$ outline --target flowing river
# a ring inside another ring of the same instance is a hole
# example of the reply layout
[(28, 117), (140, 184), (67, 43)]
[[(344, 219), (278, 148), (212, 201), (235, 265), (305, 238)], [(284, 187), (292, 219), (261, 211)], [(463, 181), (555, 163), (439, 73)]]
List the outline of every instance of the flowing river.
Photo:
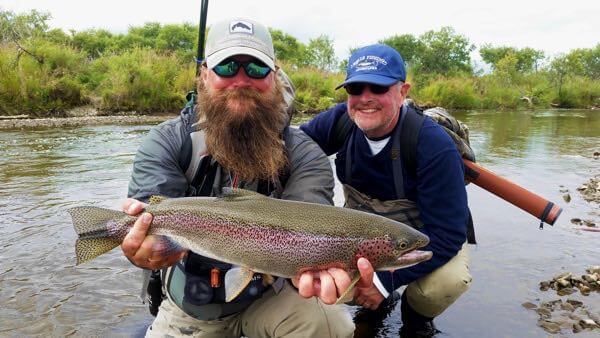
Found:
[[(138, 298), (140, 287), (140, 270), (132, 266), (118, 249), (81, 266), (75, 266), (74, 245), (76, 237), (66, 210), (71, 206), (92, 205), (118, 209), (125, 196), (133, 158), (139, 143), (152, 125), (121, 125), (0, 130), (0, 336), (141, 336), (152, 317)], [(537, 325), (539, 315), (521, 304), (568, 298), (583, 301), (586, 308), (600, 315), (600, 294), (596, 292), (586, 296), (577, 293), (559, 298), (554, 290), (539, 291), (539, 282), (568, 271), (581, 276), (589, 266), (600, 265), (600, 233), (577, 230), (571, 218), (590, 220), (600, 227), (600, 211), (598, 204), (585, 201), (576, 189), (591, 178), (600, 174), (600, 156), (593, 155), (600, 150), (600, 111), (553, 110), (528, 112), (456, 112), (456, 116), (470, 127), (472, 144), (481, 165), (562, 206), (564, 210), (554, 226), (546, 225), (542, 231), (536, 218), (473, 184), (468, 185), (469, 201), (474, 218), (478, 244), (470, 247), (473, 282), (471, 289), (435, 321), (442, 337), (548, 337), (548, 333)], [(398, 306), (388, 317), (363, 329), (367, 336), (396, 337), (400, 324)], [(562, 328), (560, 336), (597, 337), (599, 330), (574, 333), (570, 328)], [(342, 205), (341, 187), (336, 185), (336, 205)], [(568, 194), (571, 202), (562, 198)]]

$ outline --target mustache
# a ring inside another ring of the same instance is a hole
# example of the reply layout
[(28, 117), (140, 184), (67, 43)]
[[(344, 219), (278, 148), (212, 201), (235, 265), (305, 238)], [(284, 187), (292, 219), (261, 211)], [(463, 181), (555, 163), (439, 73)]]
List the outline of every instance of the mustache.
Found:
[[(284, 108), (283, 95), (279, 84), (275, 85), (272, 91), (264, 93), (252, 88), (238, 88), (230, 90), (210, 90), (200, 81), (198, 87), (198, 104), (196, 108), (201, 127), (205, 132), (205, 139), (208, 152), (219, 164), (244, 180), (262, 179), (274, 180), (287, 164), (287, 157), (281, 134), (287, 121), (287, 115)], [(237, 101), (244, 102), (242, 110), (230, 110), (230, 101)]]
[(350, 108), (353, 109), (363, 110), (366, 109), (382, 109), (382, 105), (374, 101), (369, 101), (365, 103), (356, 103), (351, 105)]

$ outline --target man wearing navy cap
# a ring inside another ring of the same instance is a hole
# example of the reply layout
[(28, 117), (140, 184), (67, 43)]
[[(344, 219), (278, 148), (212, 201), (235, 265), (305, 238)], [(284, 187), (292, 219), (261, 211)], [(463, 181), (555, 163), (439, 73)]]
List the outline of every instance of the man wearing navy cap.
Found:
[[(340, 104), (320, 114), (300, 128), (318, 143), (327, 155), (336, 154), (336, 169), (338, 178), (343, 184), (346, 207), (379, 214), (409, 224), (429, 236), (431, 242), (423, 249), (433, 251), (433, 259), (409, 268), (388, 272), (374, 272), (369, 262), (362, 257), (358, 262), (361, 277), (354, 295), (354, 302), (366, 309), (374, 310), (394, 299), (396, 289), (406, 284), (401, 305), (403, 326), (400, 334), (404, 337), (431, 337), (438, 332), (433, 325), (433, 318), (439, 315), (470, 287), (471, 277), (468, 270), (467, 227), (469, 217), (462, 159), (452, 140), (441, 127), (426, 117), (419, 129), (405, 130), (401, 126), (418, 113), (418, 108), (406, 101), (410, 86), (406, 81), (406, 71), (403, 59), (395, 49), (383, 44), (375, 44), (356, 50), (349, 59), (346, 79), (338, 88), (343, 87), (348, 94), (347, 103)], [(349, 276), (337, 273), (331, 276), (335, 282), (333, 287), (319, 285), (312, 288), (305, 278), (300, 278), (299, 291), (305, 297), (317, 295), (324, 299), (331, 299), (342, 286), (348, 285)], [(401, 132), (416, 132), (416, 156), (412, 165), (402, 161), (404, 157)], [(338, 123), (347, 114), (353, 123), (342, 142), (336, 142), (336, 136), (339, 132)]]

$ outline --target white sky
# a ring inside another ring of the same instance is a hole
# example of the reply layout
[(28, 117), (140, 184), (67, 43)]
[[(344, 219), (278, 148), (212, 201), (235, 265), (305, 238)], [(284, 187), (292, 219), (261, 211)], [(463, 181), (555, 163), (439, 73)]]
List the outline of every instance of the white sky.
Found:
[[(341, 58), (347, 57), (349, 48), (374, 43), (380, 39), (398, 34), (412, 34), (417, 36), (429, 30), (438, 30), (444, 26), (451, 26), (478, 47), (485, 43), (490, 43), (495, 46), (529, 47), (543, 51), (549, 56), (570, 51), (575, 48), (591, 48), (600, 42), (600, 0), (573, 0), (567, 1), (545, 0), (517, 0), (489, 1), (457, 0), (435, 1), (425, 0), (408, 2), (400, 0), (379, 1), (375, 0), (360, 1), (348, 0), (306, 0), (296, 1), (274, 0), (209, 0), (208, 25), (218, 20), (239, 17), (251, 18), (292, 35), (305, 43), (310, 39), (325, 34), (334, 39), (336, 54)], [(50, 22), (51, 27), (56, 28), (82, 30), (90, 28), (101, 28), (116, 32), (125, 32), (129, 26), (139, 26), (147, 22), (174, 23), (190, 22), (196, 24), (199, 19), (200, 0), (177, 0), (167, 1), (145, 0), (0, 0), (0, 8), (20, 13), (32, 9), (50, 12), (53, 18)]]

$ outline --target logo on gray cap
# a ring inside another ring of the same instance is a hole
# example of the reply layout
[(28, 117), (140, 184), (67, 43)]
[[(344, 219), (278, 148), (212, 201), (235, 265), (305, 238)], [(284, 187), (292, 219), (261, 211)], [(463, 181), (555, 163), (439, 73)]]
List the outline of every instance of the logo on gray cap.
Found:
[(230, 30), (229, 28), (230, 33), (238, 33), (253, 34), (253, 24), (247, 21), (236, 20), (238, 21), (234, 21), (230, 22)]

